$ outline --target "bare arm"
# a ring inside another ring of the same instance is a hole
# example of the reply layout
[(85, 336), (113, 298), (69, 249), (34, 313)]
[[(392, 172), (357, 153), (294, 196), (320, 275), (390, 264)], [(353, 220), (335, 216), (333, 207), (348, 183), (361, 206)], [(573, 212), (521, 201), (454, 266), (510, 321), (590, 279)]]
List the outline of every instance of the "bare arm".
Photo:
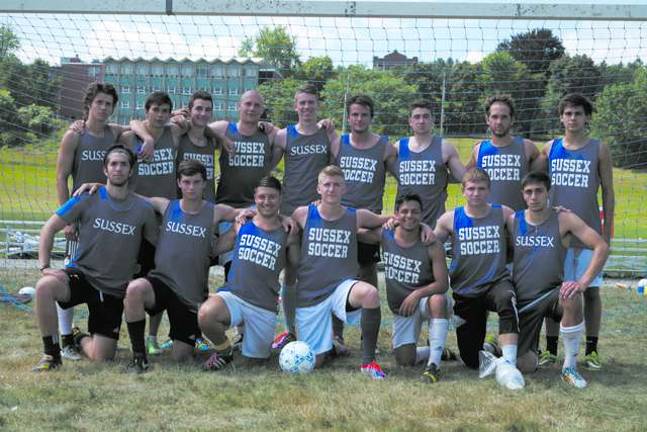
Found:
[(306, 206), (302, 206), (295, 209), (291, 217), (294, 221), (296, 221), (300, 228), (301, 228), (302, 231), (305, 227), (307, 216), (308, 207)]
[(527, 158), (528, 162), (528, 167), (530, 171), (534, 171), (533, 166), (538, 164), (536, 162), (540, 154), (540, 153), (533, 141), (524, 138), (524, 146), (525, 154)]
[(230, 206), (223, 204), (216, 204), (214, 208), (214, 217), (213, 224), (216, 225), (222, 221), (234, 221), (240, 212), (240, 209), (236, 209)]
[(480, 147), (480, 143), (482, 142), (478, 141), (474, 146), (471, 153), (470, 158), (466, 165), (465, 166), (466, 170), (470, 169), (476, 166), (476, 163), (478, 158), (478, 154)]
[(359, 240), (364, 243), (371, 244), (379, 244), (381, 240), (382, 231), (381, 227), (373, 229), (366, 229), (364, 228), (358, 229), (357, 235)]
[(449, 237), (453, 232), (453, 228), (454, 210), (445, 213), (438, 219), (434, 231), (434, 233), (439, 242), (442, 243), (446, 242)]
[(357, 228), (360, 229), (364, 228), (371, 229), (377, 228), (382, 226), (385, 222), (392, 218), (390, 216), (382, 215), (378, 215), (366, 209), (358, 209), (356, 215), (357, 213)]
[(63, 229), (68, 223), (62, 218), (56, 214), (53, 214), (48, 220), (43, 227), (40, 232), (38, 260), (40, 268), (50, 266), (50, 258), (55, 234)]
[(275, 133), (273, 140), (272, 153), (272, 159), (271, 168), (274, 169), (278, 165), (286, 150), (287, 142), (287, 129), (282, 129)]
[(602, 236), (610, 247), (611, 235), (614, 225), (615, 205), (615, 194), (613, 184), (613, 179), (612, 162), (610, 152), (607, 146), (603, 143), (600, 144), (599, 165), (599, 174), (601, 182), (602, 194), (602, 202), (604, 219), (604, 223)]
[(70, 197), (70, 192), (68, 186), (68, 179), (72, 172), (75, 152), (79, 142), (79, 135), (68, 130), (64, 135), (60, 144), (56, 167), (56, 188), (58, 201), (60, 205), (64, 204)]
[(442, 149), (443, 157), (446, 157), (445, 162), (452, 176), (456, 181), (461, 182), (464, 176), (466, 169), (461, 160), (455, 147), (451, 144), (443, 140), (442, 143)]
[(385, 152), (384, 161), (386, 166), (386, 170), (391, 173), (396, 178), (396, 169), (395, 164), (396, 166), (397, 158), (398, 154), (396, 149), (392, 143), (388, 143), (385, 147)]
[(213, 256), (217, 256), (229, 251), (233, 249), (235, 245), (235, 241), (237, 236), (238, 229), (234, 228), (229, 230), (225, 233), (218, 237), (213, 249), (212, 254)]
[(548, 156), (554, 140), (550, 140), (552, 141), (547, 142), (542, 149), (538, 154), (537, 158), (532, 162), (531, 170), (535, 171), (546, 172), (548, 171)]

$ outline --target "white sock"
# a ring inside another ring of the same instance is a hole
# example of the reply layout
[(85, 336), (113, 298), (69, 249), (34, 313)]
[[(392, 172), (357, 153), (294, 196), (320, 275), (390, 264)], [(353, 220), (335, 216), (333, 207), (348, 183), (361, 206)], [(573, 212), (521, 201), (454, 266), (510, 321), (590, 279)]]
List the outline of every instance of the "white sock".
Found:
[(430, 352), (430, 348), (431, 347), (427, 346), (416, 347), (416, 364), (422, 363), (427, 361), (429, 357)]
[(511, 365), (516, 366), (517, 356), (517, 348), (518, 348), (516, 344), (507, 344), (509, 345), (505, 345), (501, 346), (502, 356), (506, 362), (510, 363)]
[(429, 348), (430, 346), (429, 358), (427, 363), (428, 367), (432, 363), (439, 367), (440, 365), (442, 354), (445, 346), (449, 325), (449, 320), (445, 318), (432, 318), (429, 322)]
[(62, 309), (58, 304), (56, 305), (57, 309), (59, 331), (61, 335), (71, 335), (72, 333), (74, 313), (74, 308)]
[(581, 336), (585, 328), (584, 320), (577, 325), (569, 327), (565, 327), (560, 324), (560, 335), (564, 349), (564, 357), (563, 369), (576, 367), (576, 358), (579, 351)]

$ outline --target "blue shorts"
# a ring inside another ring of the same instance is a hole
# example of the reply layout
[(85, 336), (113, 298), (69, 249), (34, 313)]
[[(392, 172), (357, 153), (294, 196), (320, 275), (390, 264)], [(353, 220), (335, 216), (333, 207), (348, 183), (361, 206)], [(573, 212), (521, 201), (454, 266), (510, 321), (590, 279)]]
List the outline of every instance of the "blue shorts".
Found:
[[(564, 281), (577, 281), (585, 272), (593, 256), (593, 250), (582, 248), (575, 248), (569, 247), (567, 250), (564, 262)], [(601, 271), (595, 277), (589, 286), (592, 287), (601, 287), (603, 282)]]

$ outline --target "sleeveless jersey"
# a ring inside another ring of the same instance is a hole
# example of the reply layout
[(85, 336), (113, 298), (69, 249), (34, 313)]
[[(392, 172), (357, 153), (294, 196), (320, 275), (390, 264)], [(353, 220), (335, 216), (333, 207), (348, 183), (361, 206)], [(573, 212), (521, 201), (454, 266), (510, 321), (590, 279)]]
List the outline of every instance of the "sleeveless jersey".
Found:
[(563, 278), (563, 266), (565, 251), (561, 241), (558, 214), (552, 210), (547, 220), (537, 226), (529, 224), (525, 219), (524, 210), (515, 213), (513, 239), (513, 279), (518, 302), (522, 306), (536, 299), (546, 292), (560, 285)]
[(428, 254), (428, 249), (419, 239), (412, 247), (402, 247), (397, 244), (394, 231), (383, 229), (381, 242), (383, 250), (384, 273), (388, 305), (392, 312), (397, 314), (404, 299), (413, 291), (418, 288), (434, 282), (432, 267)]
[[(187, 134), (182, 137), (178, 148), (177, 159), (178, 165), (181, 161), (188, 160), (198, 160), (205, 166), (207, 173), (207, 182), (204, 193), (204, 199), (212, 203), (216, 202), (215, 191), (215, 166), (214, 157), (216, 145), (212, 139), (207, 138), (207, 145), (203, 147), (197, 146), (193, 143)], [(179, 190), (177, 195), (180, 196)]]
[(309, 204), (308, 209), (308, 215), (302, 236), (301, 253), (297, 275), (298, 280), (297, 289), (297, 306), (302, 307), (318, 304), (332, 294), (337, 286), (346, 279), (356, 278), (359, 270), (357, 260), (357, 221), (355, 209), (347, 208), (345, 213), (340, 219), (333, 221), (327, 221), (322, 218), (315, 204)]
[(197, 312), (199, 305), (206, 299), (208, 292), (208, 276), (210, 264), (210, 255), (214, 233), (213, 221), (214, 217), (214, 204), (205, 201), (198, 214), (188, 214), (181, 209), (180, 200), (173, 200), (168, 205), (163, 217), (159, 239), (155, 254), (155, 267), (149, 275), (158, 278), (164, 282), (193, 312)]
[[(552, 183), (549, 195), (551, 205), (560, 205), (570, 209), (595, 231), (601, 234), (601, 221), (599, 215), (599, 209), (597, 197), (597, 192), (600, 185), (600, 179), (598, 170), (600, 141), (591, 139), (584, 147), (576, 150), (569, 150), (564, 147), (562, 138), (558, 138), (553, 141), (548, 159), (548, 171)], [(586, 247), (575, 237), (571, 242), (571, 247)]]
[(506, 265), (506, 244), (505, 223), (502, 208), (498, 205), (492, 205), (490, 211), (486, 216), (479, 218), (474, 218), (467, 215), (463, 206), (455, 209), (452, 242), (453, 257), (449, 270), (452, 290), (459, 295), (466, 297), (478, 297), (493, 283), (508, 276)]
[(153, 160), (149, 162), (139, 161), (137, 165), (135, 183), (135, 192), (147, 197), (161, 197), (174, 200), (177, 196), (177, 188), (175, 166), (176, 168), (176, 156), (171, 129), (169, 126), (165, 126), (163, 132), (155, 142)]
[(255, 225), (253, 221), (249, 221), (240, 228), (236, 241), (229, 278), (227, 285), (233, 294), (254, 305), (274, 313), (278, 312), (278, 299), (280, 287), (279, 282), (279, 274), (285, 265), (287, 232), (281, 227), (271, 231), (266, 231)]
[(226, 132), (226, 136), (233, 141), (236, 151), (232, 156), (223, 148), (219, 157), (220, 175), (216, 197), (216, 202), (226, 204), (236, 208), (248, 207), (254, 203), (254, 190), (261, 178), (269, 174), (270, 170), (272, 149), (267, 135), (257, 130), (253, 135), (247, 136), (240, 134), (235, 123), (230, 123)]
[(319, 172), (329, 164), (330, 152), (330, 143), (325, 130), (321, 129), (312, 135), (303, 135), (299, 133), (294, 125), (289, 125), (287, 129), (286, 150), (284, 157), (284, 173), (282, 199), (281, 213), (288, 216), (299, 206), (307, 205), (318, 199), (317, 186)]
[(132, 278), (137, 266), (137, 259), (142, 237), (155, 241), (157, 234), (157, 223), (153, 207), (141, 198), (131, 194), (124, 200), (115, 200), (110, 197), (106, 188), (102, 187), (93, 195), (84, 194), (78, 197), (73, 197), (57, 210), (56, 214), (69, 223), (79, 222), (79, 242), (77, 251), (69, 266), (81, 270), (91, 285), (100, 291), (118, 297), (123, 297), (128, 283)]
[(103, 137), (98, 137), (93, 135), (86, 130), (80, 135), (78, 145), (75, 151), (71, 175), (73, 180), (73, 190), (77, 190), (83, 183), (106, 183), (106, 176), (103, 169), (103, 160), (106, 153), (109, 148), (116, 143), (116, 139), (110, 127), (106, 125), (103, 130)]
[(521, 190), (521, 181), (529, 170), (525, 152), (524, 139), (519, 136), (515, 136), (511, 144), (503, 147), (496, 147), (491, 140), (484, 140), (480, 143), (476, 166), (483, 169), (490, 175), (491, 183), (489, 202), (505, 205), (515, 210), (525, 209), (525, 204)]
[(409, 138), (404, 138), (399, 141), (398, 155), (395, 167), (398, 183), (397, 196), (414, 193), (420, 196), (423, 204), (423, 221), (433, 228), (437, 220), (445, 211), (445, 204), (447, 197), (448, 171), (442, 157), (442, 138), (438, 136), (433, 136), (431, 144), (421, 152), (412, 152), (409, 147)]
[(350, 135), (344, 134), (341, 138), (341, 144), (337, 160), (337, 164), (344, 172), (346, 191), (342, 199), (342, 205), (357, 208), (367, 209), (377, 214), (381, 213), (386, 171), (384, 160), (385, 150), (389, 138), (381, 136), (376, 145), (367, 149), (357, 149), (350, 144)]

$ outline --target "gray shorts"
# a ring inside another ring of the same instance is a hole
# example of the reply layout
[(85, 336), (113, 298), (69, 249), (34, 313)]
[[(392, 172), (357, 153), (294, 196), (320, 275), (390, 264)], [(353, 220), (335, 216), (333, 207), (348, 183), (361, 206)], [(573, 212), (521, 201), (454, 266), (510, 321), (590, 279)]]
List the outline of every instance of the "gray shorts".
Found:
[(416, 311), (411, 315), (406, 317), (396, 314), (393, 315), (393, 322), (392, 327), (393, 331), (392, 336), (392, 346), (394, 350), (404, 345), (413, 344), (417, 344), (423, 322), (428, 321), (431, 317), (428, 305), (429, 297), (422, 297), (419, 302)]
[(539, 344), (540, 333), (545, 317), (549, 317), (558, 322), (561, 321), (562, 313), (562, 309), (559, 303), (559, 299), (560, 287), (557, 287), (537, 303), (526, 309), (522, 306), (519, 307), (519, 325), (520, 329), (518, 343), (518, 358), (530, 351), (537, 353)]

